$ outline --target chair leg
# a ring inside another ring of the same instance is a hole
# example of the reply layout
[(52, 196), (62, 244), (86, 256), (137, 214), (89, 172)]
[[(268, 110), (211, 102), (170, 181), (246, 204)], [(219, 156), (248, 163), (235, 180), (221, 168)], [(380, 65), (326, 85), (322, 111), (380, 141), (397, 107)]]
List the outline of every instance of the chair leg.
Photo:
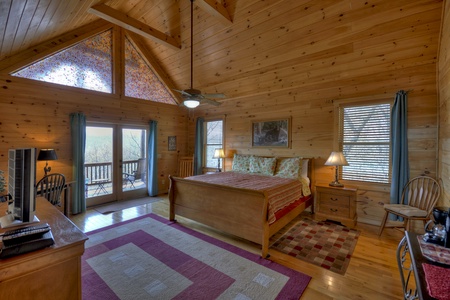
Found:
[(411, 232), (410, 231), (410, 225), (411, 223), (409, 219), (407, 218), (406, 217), (404, 223), (405, 231)]
[(380, 228), (378, 233), (379, 237), (382, 233), (384, 228), (387, 221), (388, 215), (389, 214), (388, 211), (385, 211), (385, 214), (381, 223)]

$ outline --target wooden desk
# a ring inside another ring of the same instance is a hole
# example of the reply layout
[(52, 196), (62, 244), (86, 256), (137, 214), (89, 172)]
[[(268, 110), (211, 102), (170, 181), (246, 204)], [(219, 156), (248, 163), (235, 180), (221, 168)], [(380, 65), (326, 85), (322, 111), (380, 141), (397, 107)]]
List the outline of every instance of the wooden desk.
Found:
[[(55, 242), (53, 246), (43, 249), (5, 259), (0, 260), (0, 299), (59, 299), (63, 300), (70, 299), (81, 299), (81, 257), (84, 252), (84, 244), (88, 237), (82, 232), (56, 208), (52, 205), (44, 198), (38, 197), (36, 200), (36, 215), (40, 221), (48, 223), (51, 227)], [(6, 202), (0, 205), (0, 213), (6, 212)], [(6, 229), (0, 229), (0, 233), (6, 231)]]

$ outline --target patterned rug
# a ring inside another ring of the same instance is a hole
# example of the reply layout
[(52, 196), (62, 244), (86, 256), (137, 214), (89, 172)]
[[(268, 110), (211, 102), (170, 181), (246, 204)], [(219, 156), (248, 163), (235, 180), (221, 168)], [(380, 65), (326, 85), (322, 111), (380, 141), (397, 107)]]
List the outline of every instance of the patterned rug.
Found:
[(87, 233), (86, 249), (82, 259), (82, 285), (83, 299), (236, 299), (299, 299), (310, 281), (311, 277), (265, 259), (236, 247), (171, 222), (153, 214), (145, 216)]
[(282, 230), (271, 238), (271, 248), (300, 259), (340, 274), (345, 274), (360, 233), (359, 231), (329, 222), (318, 222), (305, 218), (299, 220), (295, 220), (287, 225), (288, 230)]

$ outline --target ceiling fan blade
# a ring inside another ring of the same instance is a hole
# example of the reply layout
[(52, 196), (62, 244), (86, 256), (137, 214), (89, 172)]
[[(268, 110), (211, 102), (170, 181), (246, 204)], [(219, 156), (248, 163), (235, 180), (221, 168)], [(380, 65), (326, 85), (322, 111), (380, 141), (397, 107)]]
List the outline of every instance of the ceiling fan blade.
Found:
[(202, 95), (206, 96), (204, 97), (215, 98), (226, 98), (226, 95), (222, 93), (215, 93), (213, 94), (207, 93)]
[(191, 94), (186, 92), (182, 90), (173, 89), (173, 90), (178, 92), (182, 94), (182, 95), (191, 96), (193, 96)]
[(206, 103), (216, 106), (222, 105), (221, 104), (221, 103), (211, 99), (205, 98), (204, 98), (200, 101)]

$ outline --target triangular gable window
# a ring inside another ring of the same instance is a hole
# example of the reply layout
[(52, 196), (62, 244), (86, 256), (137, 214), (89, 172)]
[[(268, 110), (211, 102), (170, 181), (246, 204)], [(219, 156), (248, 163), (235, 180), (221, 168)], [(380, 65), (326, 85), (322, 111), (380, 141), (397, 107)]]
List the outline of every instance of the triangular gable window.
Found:
[(168, 91), (163, 83), (159, 79), (128, 39), (127, 37), (125, 40), (125, 96), (148, 100), (169, 104), (178, 104), (173, 97)]
[(112, 31), (109, 30), (78, 43), (71, 47), (55, 54), (31, 65), (19, 71), (13, 73), (10, 75), (59, 84), (91, 90), (109, 93), (112, 93)]

